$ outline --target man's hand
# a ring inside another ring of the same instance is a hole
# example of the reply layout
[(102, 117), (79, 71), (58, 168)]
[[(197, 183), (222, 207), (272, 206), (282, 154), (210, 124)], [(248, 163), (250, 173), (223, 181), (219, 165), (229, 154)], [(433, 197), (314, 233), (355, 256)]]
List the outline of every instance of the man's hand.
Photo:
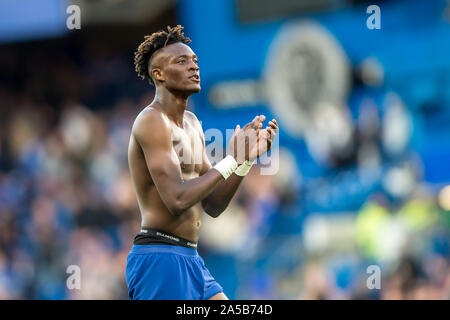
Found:
[(236, 160), (239, 165), (243, 163), (245, 160), (252, 161), (258, 156), (256, 152), (251, 153), (250, 150), (257, 148), (258, 142), (258, 138), (260, 130), (263, 126), (262, 122), (266, 119), (264, 115), (260, 115), (255, 117), (251, 122), (247, 124), (241, 129), (239, 125), (237, 125), (234, 133), (230, 141), (229, 149), (228, 154), (233, 156)]
[(252, 149), (250, 149), (249, 157), (250, 161), (252, 161), (265, 153), (271, 149), (272, 143), (274, 137), (278, 131), (278, 125), (275, 119), (271, 119), (273, 120), (269, 122), (269, 125), (264, 129), (259, 131), (258, 136), (257, 142)]

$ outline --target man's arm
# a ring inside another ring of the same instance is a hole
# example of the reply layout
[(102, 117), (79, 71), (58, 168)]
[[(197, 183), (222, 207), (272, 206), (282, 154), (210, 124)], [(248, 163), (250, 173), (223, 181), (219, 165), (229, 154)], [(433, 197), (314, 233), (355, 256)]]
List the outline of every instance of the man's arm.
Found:
[(178, 216), (197, 203), (209, 195), (224, 179), (220, 172), (216, 170), (209, 170), (199, 177), (188, 180), (183, 179), (178, 158), (172, 146), (171, 129), (170, 125), (160, 112), (150, 109), (141, 114), (134, 124), (132, 133), (143, 151), (147, 165), (149, 171), (162, 200), (168, 209), (173, 215)]
[[(243, 176), (239, 176), (233, 173), (229, 178), (216, 187), (214, 191), (208, 196), (202, 200), (202, 206), (204, 211), (209, 215), (214, 218), (219, 216), (226, 209), (241, 183), (244, 177)], [(205, 161), (203, 165), (206, 169), (206, 173), (212, 167), (208, 159), (206, 163)]]

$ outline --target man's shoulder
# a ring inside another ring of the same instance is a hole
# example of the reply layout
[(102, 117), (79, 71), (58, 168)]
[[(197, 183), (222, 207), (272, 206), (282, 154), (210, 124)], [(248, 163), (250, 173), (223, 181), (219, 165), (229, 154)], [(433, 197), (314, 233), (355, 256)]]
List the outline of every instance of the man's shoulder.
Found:
[(157, 109), (150, 106), (148, 106), (139, 113), (134, 122), (132, 130), (132, 135), (141, 134), (146, 131), (151, 130), (152, 132), (157, 131), (163, 131), (170, 130), (170, 126), (168, 124), (167, 118), (164, 113)]
[(185, 118), (190, 120), (192, 124), (201, 129), (201, 124), (196, 115), (192, 112), (188, 110), (185, 110)]
[(193, 120), (198, 121), (197, 117), (196, 116), (192, 111), (186, 110), (185, 109), (184, 115), (185, 113), (185, 117), (187, 117), (189, 119)]

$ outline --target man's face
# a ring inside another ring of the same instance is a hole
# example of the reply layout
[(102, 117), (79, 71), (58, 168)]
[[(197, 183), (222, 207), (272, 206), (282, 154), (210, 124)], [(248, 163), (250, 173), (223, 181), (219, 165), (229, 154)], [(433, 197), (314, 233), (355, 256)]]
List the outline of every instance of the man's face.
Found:
[(197, 93), (201, 90), (198, 62), (197, 57), (190, 47), (180, 42), (169, 45), (167, 47), (163, 48), (152, 58), (151, 65), (151, 71), (154, 80), (159, 80), (170, 91), (176, 91), (190, 94)]

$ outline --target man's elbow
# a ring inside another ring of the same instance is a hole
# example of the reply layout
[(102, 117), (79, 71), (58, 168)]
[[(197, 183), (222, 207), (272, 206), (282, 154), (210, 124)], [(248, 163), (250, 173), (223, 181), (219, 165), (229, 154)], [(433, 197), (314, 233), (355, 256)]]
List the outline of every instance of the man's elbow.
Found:
[(178, 217), (180, 216), (187, 211), (190, 207), (186, 202), (179, 200), (174, 200), (168, 207), (168, 209), (171, 213), (173, 216)]
[(206, 213), (210, 216), (214, 218), (220, 217), (219, 216), (224, 211), (220, 209), (215, 206), (212, 206), (204, 204), (202, 206), (205, 213)]
[(207, 211), (205, 210), (206, 213), (213, 218), (216, 218), (220, 216), (222, 212), (218, 210), (211, 210)]

